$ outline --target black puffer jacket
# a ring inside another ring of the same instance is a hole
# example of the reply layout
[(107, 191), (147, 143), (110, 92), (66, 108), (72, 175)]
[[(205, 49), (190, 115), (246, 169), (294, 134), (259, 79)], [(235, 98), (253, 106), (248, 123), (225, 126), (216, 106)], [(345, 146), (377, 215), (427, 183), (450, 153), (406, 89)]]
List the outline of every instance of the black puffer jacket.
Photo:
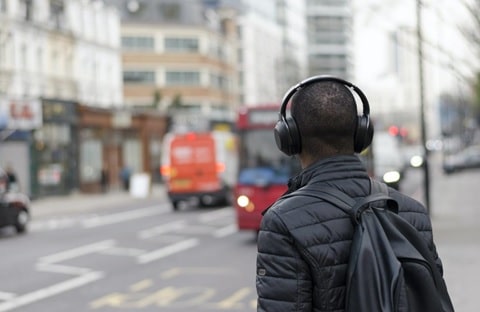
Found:
[[(345, 298), (345, 279), (350, 247), (354, 231), (350, 218), (345, 212), (329, 203), (309, 196), (298, 195), (279, 200), (267, 210), (263, 217), (258, 239), (257, 270), (256, 284), (258, 297), (257, 311), (285, 312), (302, 311), (343, 311)], [(310, 183), (337, 188), (353, 198), (364, 197), (370, 193), (370, 181), (362, 162), (354, 155), (349, 156), (338, 156), (322, 160), (310, 166), (289, 183), (289, 193)], [(441, 270), (441, 262), (437, 255), (433, 241), (431, 223), (424, 207), (418, 202), (390, 188), (390, 196), (397, 200), (401, 215), (422, 232)]]

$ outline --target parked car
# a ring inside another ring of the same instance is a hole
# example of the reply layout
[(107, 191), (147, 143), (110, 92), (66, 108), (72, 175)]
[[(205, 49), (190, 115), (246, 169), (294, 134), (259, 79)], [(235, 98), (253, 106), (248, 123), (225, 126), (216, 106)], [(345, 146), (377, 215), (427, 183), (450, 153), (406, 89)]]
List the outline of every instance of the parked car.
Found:
[(446, 174), (450, 174), (457, 171), (474, 168), (480, 168), (480, 145), (473, 145), (464, 149), (457, 153), (448, 156), (444, 159), (443, 164), (443, 170)]
[(30, 200), (27, 195), (20, 192), (17, 187), (10, 185), (6, 174), (4, 170), (0, 168), (0, 228), (11, 226), (13, 226), (18, 233), (24, 233), (27, 229), (27, 225), (30, 219)]

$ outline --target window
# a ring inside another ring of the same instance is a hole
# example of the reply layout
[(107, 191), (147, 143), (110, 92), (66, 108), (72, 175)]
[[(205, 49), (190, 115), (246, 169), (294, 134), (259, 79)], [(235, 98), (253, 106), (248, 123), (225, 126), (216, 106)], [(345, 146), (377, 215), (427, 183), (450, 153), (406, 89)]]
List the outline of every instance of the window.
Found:
[(212, 74), (210, 74), (210, 85), (214, 88), (225, 90), (228, 89), (228, 82), (226, 77), (222, 75)]
[(126, 36), (122, 37), (122, 48), (126, 49), (135, 50), (150, 50), (148, 51), (154, 50), (154, 38), (150, 37), (139, 37), (129, 36)]
[(345, 5), (349, 4), (349, 0), (308, 0), (308, 5), (311, 6), (323, 6), (321, 5), (328, 6), (347, 6)]
[(7, 12), (7, 0), (0, 0), (0, 12)]
[(168, 71), (166, 74), (166, 84), (169, 85), (200, 85), (200, 73), (195, 71)]
[(123, 74), (123, 81), (126, 83), (132, 83), (145, 84), (154, 83), (155, 81), (155, 73), (152, 71), (124, 71)]
[(177, 52), (181, 51), (186, 52), (198, 52), (199, 50), (199, 44), (198, 39), (194, 38), (165, 38), (165, 42), (164, 43), (165, 47), (165, 51), (170, 52)]
[(55, 28), (60, 29), (64, 27), (65, 19), (64, 5), (64, 1), (62, 0), (50, 0), (50, 18)]

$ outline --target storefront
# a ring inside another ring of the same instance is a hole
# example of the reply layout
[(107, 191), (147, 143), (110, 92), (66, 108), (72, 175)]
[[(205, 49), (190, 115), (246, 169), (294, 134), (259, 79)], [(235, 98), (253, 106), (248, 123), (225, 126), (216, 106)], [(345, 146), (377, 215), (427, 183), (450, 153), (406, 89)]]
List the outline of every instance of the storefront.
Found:
[(77, 103), (73, 102), (54, 99), (42, 99), (43, 125), (33, 131), (33, 139), (31, 148), (32, 156), (31, 168), (32, 176), (32, 196), (39, 197), (50, 195), (60, 195), (67, 194), (76, 189), (78, 178), (77, 174), (78, 170), (77, 161), (78, 149), (77, 128)]
[[(166, 116), (157, 115), (153, 112), (132, 112), (127, 110), (105, 109), (96, 108), (80, 105), (79, 110), (79, 183), (81, 192), (98, 192), (111, 189), (118, 189), (122, 187), (121, 175), (122, 169), (128, 168), (129, 173), (148, 173), (153, 175), (158, 168), (160, 159), (159, 154), (160, 143), (166, 130)], [(107, 183), (102, 188), (102, 182)]]

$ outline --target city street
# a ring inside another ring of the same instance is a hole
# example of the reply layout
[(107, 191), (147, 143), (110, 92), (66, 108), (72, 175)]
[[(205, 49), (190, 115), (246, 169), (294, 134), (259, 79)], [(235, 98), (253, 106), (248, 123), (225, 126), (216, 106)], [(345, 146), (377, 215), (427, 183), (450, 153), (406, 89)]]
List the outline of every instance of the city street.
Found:
[[(0, 236), (0, 312), (7, 311), (35, 312), (42, 311), (60, 312), (103, 311), (255, 311), (255, 259), (256, 247), (253, 233), (237, 232), (233, 208), (189, 209), (174, 213), (166, 200), (163, 187), (156, 187), (149, 198), (133, 198), (128, 193), (114, 192), (107, 195), (73, 195), (67, 198), (57, 197), (33, 201), (33, 219), (28, 234), (20, 235), (4, 229)], [(478, 266), (480, 254), (478, 218), (480, 211), (476, 209), (479, 196), (476, 190), (480, 176), (480, 170), (462, 172), (448, 177), (442, 174), (437, 155), (433, 155), (431, 167), (432, 205), (431, 210), (437, 249), (444, 262), (445, 276), (457, 311), (474, 312), (478, 310), (474, 305), (477, 286), (476, 279), (480, 274)], [(422, 169), (410, 169), (401, 189), (422, 201)]]

